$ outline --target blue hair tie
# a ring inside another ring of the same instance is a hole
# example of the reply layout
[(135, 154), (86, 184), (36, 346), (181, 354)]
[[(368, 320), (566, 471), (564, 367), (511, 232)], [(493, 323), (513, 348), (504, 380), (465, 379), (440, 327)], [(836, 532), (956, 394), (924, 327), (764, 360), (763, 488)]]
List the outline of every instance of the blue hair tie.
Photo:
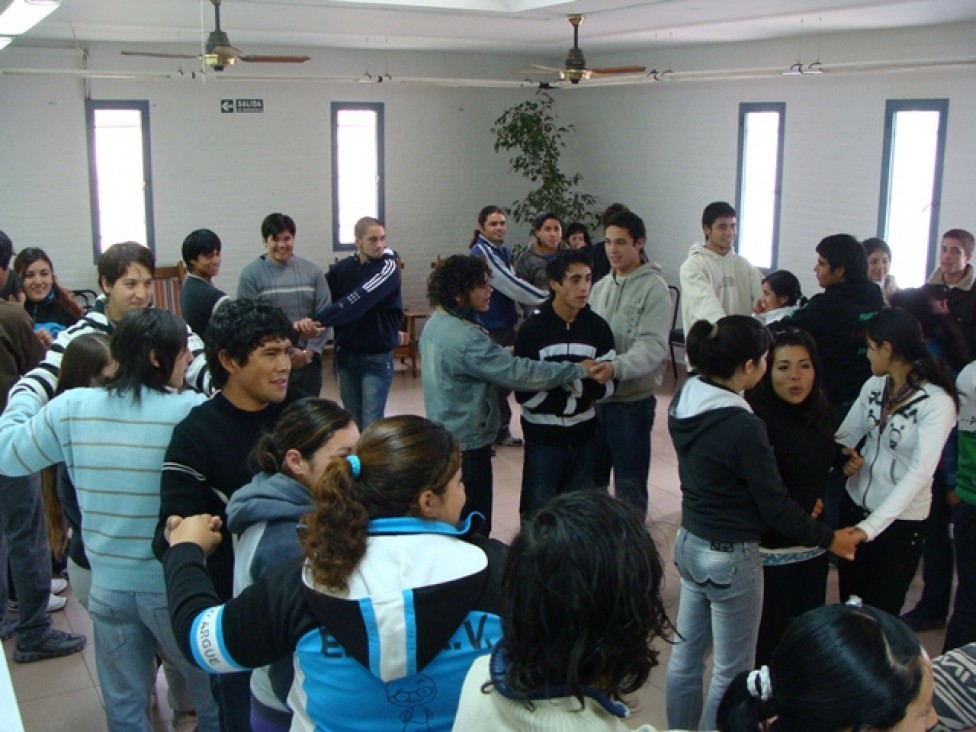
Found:
[(347, 455), (346, 459), (350, 465), (353, 478), (355, 479), (359, 477), (361, 472), (361, 463), (359, 458), (355, 455)]

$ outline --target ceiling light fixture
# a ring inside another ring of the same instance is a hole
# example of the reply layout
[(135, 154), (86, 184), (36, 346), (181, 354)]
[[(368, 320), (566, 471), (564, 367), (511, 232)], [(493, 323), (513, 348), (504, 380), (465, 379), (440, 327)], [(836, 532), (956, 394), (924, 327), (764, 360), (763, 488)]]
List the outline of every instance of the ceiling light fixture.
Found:
[(6, 7), (0, 15), (0, 34), (11, 36), (23, 34), (59, 7), (61, 0), (9, 0)]

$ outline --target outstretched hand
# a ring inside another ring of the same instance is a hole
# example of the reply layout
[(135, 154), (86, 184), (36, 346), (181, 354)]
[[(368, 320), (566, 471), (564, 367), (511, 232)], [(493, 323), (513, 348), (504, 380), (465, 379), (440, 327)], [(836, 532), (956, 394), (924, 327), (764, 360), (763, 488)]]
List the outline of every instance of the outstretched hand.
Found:
[(595, 362), (592, 366), (588, 366), (589, 377), (602, 385), (615, 377), (615, 370), (612, 362), (608, 361)]
[(859, 544), (867, 539), (867, 535), (860, 529), (856, 527), (849, 527), (840, 529), (834, 531), (834, 539), (829, 548), (831, 552), (844, 559), (853, 561), (856, 554), (856, 549)]
[(310, 317), (306, 317), (294, 322), (293, 327), (303, 338), (310, 338), (319, 335), (325, 331), (325, 327), (321, 325)]
[(220, 530), (222, 523), (220, 517), (207, 514), (198, 514), (189, 517), (171, 516), (167, 518), (164, 536), (171, 546), (182, 543), (193, 543), (203, 549), (205, 555), (209, 555), (222, 540)]

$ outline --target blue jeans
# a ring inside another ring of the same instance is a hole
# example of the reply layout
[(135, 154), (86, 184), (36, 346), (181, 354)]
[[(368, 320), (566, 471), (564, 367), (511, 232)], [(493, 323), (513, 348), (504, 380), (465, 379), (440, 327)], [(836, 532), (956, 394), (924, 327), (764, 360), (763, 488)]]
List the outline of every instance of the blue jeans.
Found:
[(542, 445), (526, 440), (524, 448), (524, 457), (519, 511), (521, 520), (526, 521), (546, 503), (560, 493), (576, 490), (584, 490), (598, 488), (591, 477), (596, 456), (596, 445), (592, 440), (581, 445), (569, 446), (554, 446)]
[[(675, 541), (675, 563), (680, 574), (681, 590), (675, 640), (667, 670), (666, 703), (669, 729), (715, 729), (718, 706), (724, 693), (737, 674), (752, 669), (762, 607), (762, 567), (758, 544), (753, 542), (721, 544), (703, 539), (681, 528)], [(712, 675), (707, 698), (703, 703), (703, 685), (706, 652), (714, 645)]]
[(89, 610), (94, 631), (96, 663), (110, 732), (150, 732), (153, 728), (147, 714), (150, 693), (155, 681), (155, 654), (157, 650), (180, 670), (186, 682), (197, 716), (198, 730), (210, 732), (219, 732), (219, 723), (216, 702), (211, 694), (207, 673), (185, 660), (177, 646), (171, 627), (165, 593), (116, 591), (99, 587), (96, 580), (89, 597)]
[(608, 487), (612, 467), (616, 497), (636, 507), (643, 518), (646, 514), (648, 505), (648, 480), (651, 456), (651, 432), (655, 416), (656, 398), (651, 396), (638, 401), (602, 403), (596, 406), (598, 421), (596, 440), (596, 458), (594, 468), (594, 481), (597, 486)]
[(971, 642), (976, 642), (976, 506), (963, 501), (954, 507), (952, 517), (953, 521), (955, 550), (958, 585), (952, 614), (947, 628), (943, 653)]
[(355, 422), (361, 431), (384, 416), (384, 412), (393, 377), (393, 359), (392, 352), (380, 354), (368, 354), (355, 352), (344, 348), (338, 348), (336, 355), (336, 364), (339, 380), (339, 392), (343, 406), (353, 414)]
[(39, 474), (23, 477), (0, 476), (0, 620), (8, 604), (7, 567), (8, 558), (20, 605), (16, 634), (18, 645), (26, 648), (40, 643), (51, 627), (52, 622), (46, 611), (51, 588), (51, 564), (44, 517)]

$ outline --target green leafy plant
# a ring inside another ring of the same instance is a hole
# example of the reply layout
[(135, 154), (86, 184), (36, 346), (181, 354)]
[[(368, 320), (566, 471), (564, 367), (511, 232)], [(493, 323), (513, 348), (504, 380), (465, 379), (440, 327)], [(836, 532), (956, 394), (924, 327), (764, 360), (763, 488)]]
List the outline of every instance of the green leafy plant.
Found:
[(510, 160), (510, 169), (537, 186), (521, 200), (511, 203), (510, 213), (515, 220), (521, 223), (532, 222), (539, 213), (548, 212), (555, 214), (566, 224), (577, 220), (592, 228), (599, 218), (592, 212), (596, 201), (595, 196), (576, 190), (582, 181), (582, 174), (565, 175), (560, 168), (560, 159), (567, 135), (575, 130), (575, 126), (561, 124), (554, 110), (554, 100), (547, 92), (540, 90), (535, 96), (508, 109), (494, 122), (491, 131), (495, 138), (494, 151), (515, 151)]

